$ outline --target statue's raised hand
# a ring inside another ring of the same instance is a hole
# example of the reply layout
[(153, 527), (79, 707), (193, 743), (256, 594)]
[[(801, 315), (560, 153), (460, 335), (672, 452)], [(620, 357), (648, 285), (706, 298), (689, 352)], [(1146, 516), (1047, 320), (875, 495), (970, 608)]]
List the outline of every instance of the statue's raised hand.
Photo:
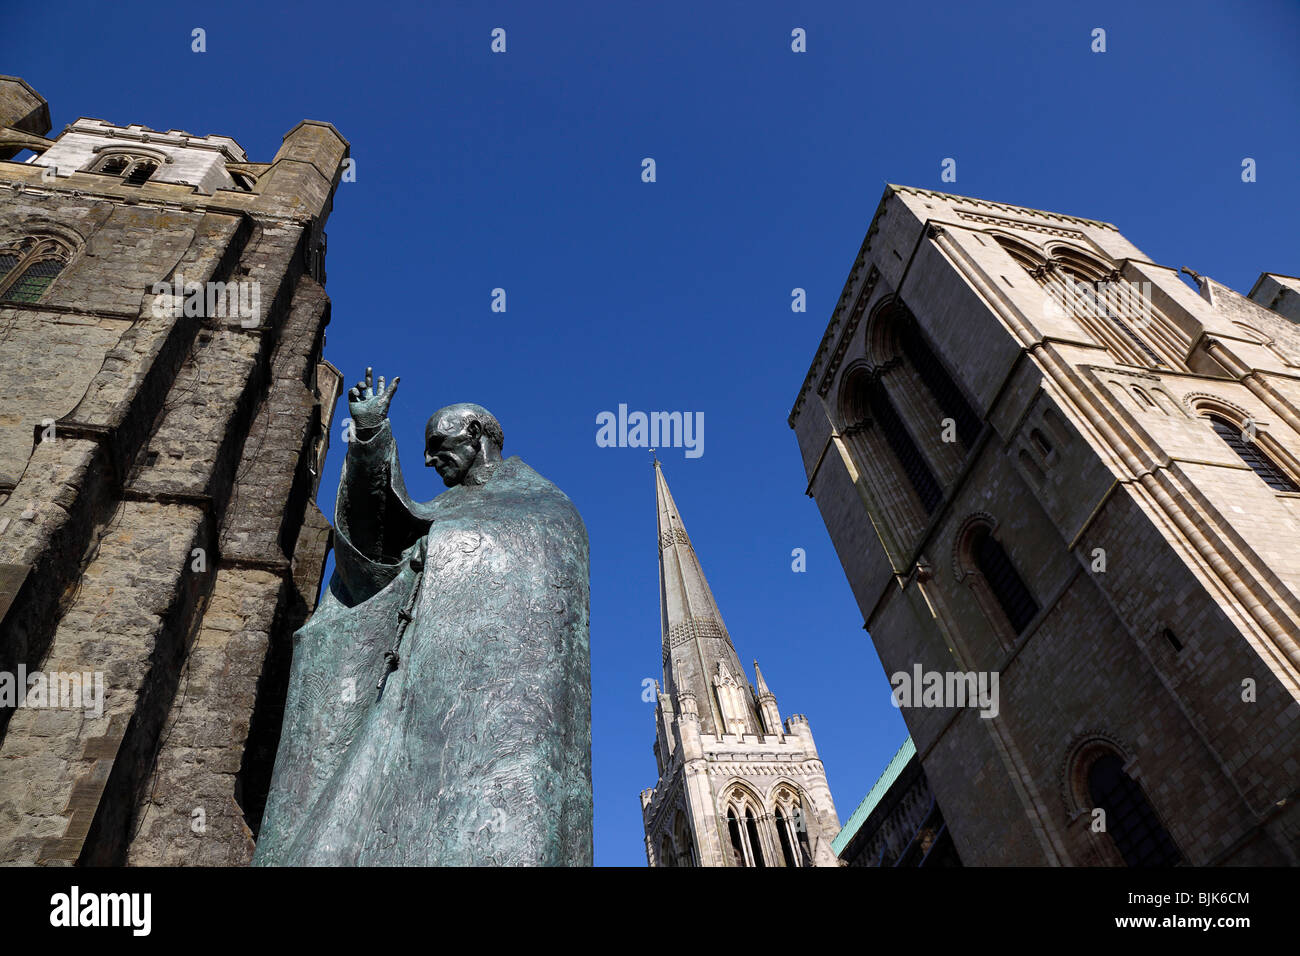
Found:
[(386, 390), (384, 377), (380, 376), (377, 389), (373, 383), (373, 369), (367, 367), (364, 381), (357, 383), (348, 393), (350, 415), (357, 430), (362, 432), (378, 428), (387, 417), (388, 409), (401, 378), (396, 376)]

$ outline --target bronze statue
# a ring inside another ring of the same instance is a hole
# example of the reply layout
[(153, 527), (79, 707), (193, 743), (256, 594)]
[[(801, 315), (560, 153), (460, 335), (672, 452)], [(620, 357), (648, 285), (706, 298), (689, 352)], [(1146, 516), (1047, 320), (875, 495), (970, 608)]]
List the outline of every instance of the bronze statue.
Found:
[(470, 403), (447, 406), (429, 418), (424, 462), (438, 471), (448, 489), (429, 503), (414, 503), (405, 490), (387, 412), (400, 380), (387, 389), (368, 371), (348, 396), (353, 426), (337, 497), (334, 575), (313, 617), (295, 634), (290, 686), (270, 792), (253, 865), (591, 865), (592, 809), (590, 765), (589, 563), (587, 533), (577, 510), (561, 491), (516, 457), (502, 460), (503, 431), (488, 410)]

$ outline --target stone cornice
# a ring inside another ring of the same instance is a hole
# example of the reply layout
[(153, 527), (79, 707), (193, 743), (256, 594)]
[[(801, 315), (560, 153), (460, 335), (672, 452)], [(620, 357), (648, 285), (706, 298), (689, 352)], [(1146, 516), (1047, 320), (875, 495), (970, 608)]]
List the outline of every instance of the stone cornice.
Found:
[[(0, 189), (6, 188), (36, 197), (44, 197), (67, 193), (76, 198), (85, 198), (92, 201), (105, 201), (120, 205), (133, 205), (167, 211), (223, 214), (234, 216), (247, 215), (256, 219), (306, 227), (316, 218), (310, 215), (292, 216), (262, 210), (250, 202), (251, 207), (223, 205), (219, 203), (180, 199), (149, 198), (139, 194), (139, 190), (151, 187), (171, 187), (186, 194), (201, 197), (208, 194), (198, 193), (196, 186), (167, 183), (148, 183), (141, 187), (135, 187), (131, 195), (51, 184), (34, 174), (32, 183), (21, 179), (12, 180), (0, 178)], [(229, 189), (217, 190), (236, 196), (247, 196), (256, 199), (260, 194)], [(27, 164), (0, 161), (0, 170), (6, 165), (38, 170), (45, 167), (34, 167)], [(59, 180), (70, 178), (60, 176)]]
[(1107, 229), (1118, 232), (1118, 228), (1110, 223), (1041, 210), (941, 192), (917, 187), (890, 184), (887, 190), (896, 192), (941, 199), (948, 202), (997, 210), (1006, 213), (1026, 215), (1054, 221), (1070, 222)]

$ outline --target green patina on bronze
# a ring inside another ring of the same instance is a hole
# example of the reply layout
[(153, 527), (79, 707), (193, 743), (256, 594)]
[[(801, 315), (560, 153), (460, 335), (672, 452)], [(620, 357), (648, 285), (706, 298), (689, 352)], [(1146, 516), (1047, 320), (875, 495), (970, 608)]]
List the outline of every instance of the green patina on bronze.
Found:
[(295, 634), (290, 687), (272, 784), (253, 863), (257, 865), (591, 865), (592, 805), (590, 766), (589, 564), (587, 532), (575, 507), (560, 490), (517, 458), (500, 459), (501, 426), (477, 405), (452, 405), (430, 418), (425, 458), (450, 487), (428, 504), (414, 503), (406, 492), (386, 412), (398, 383), (374, 393), (369, 371), (349, 396), (356, 437), (350, 439), (336, 506), (336, 570), (313, 618)]

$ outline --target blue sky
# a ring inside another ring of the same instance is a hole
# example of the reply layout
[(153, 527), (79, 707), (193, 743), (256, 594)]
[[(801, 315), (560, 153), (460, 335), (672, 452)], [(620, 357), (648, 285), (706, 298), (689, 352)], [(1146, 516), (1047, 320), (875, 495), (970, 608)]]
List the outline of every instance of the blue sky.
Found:
[[(367, 367), (403, 380), (392, 411), (412, 493), (429, 498), (442, 486), (421, 464), (423, 422), (450, 401), (479, 401), (504, 423), (507, 455), (518, 454), (567, 492), (586, 518), (592, 550), (593, 747), (598, 865), (644, 865), (638, 791), (655, 783), (652, 705), (641, 701), (641, 679), (660, 675), (653, 469), (645, 450), (596, 447), (596, 414), (619, 407), (704, 413), (704, 455), (661, 450), (665, 471), (743, 661), (757, 657), (784, 713), (808, 714), (844, 821), (907, 734), (805, 481), (787, 415), (886, 182), (903, 183), (1110, 221), (1156, 262), (1193, 268), (1245, 292), (1261, 270), (1300, 273), (1296, 167), (1300, 149), (1300, 7), (1293, 2), (1006, 4), (742, 3), (228, 3), (187, 13), (181, 3), (15, 5), (0, 36), (0, 71), (21, 76), (49, 100), (56, 132), (78, 116), (233, 136), (255, 161), (270, 162), (284, 134), (303, 118), (329, 120), (351, 141), (358, 179), (340, 186), (329, 227), (328, 288), (334, 307), (325, 354), (353, 383)], [(319, 499), (330, 514), (344, 447), (336, 429)], [(792, 288), (808, 290), (808, 313), (790, 312)], [(492, 28), (507, 30), (507, 53), (489, 52)], [(808, 53), (790, 52), (793, 28), (806, 29)], [(1241, 182), (1242, 158), (1256, 159), (1258, 182)], [(794, 547), (807, 549), (808, 572), (791, 572)], [(957, 160), (957, 182), (940, 182), (942, 159)], [(655, 158), (658, 182), (641, 182), (642, 158)], [(207, 30), (207, 53), (191, 52), (193, 28)], [(1107, 52), (1090, 52), (1093, 28), (1106, 29)], [(489, 310), (495, 287), (506, 289), (507, 313)], [(78, 28), (50, 33), (51, 15)]]

